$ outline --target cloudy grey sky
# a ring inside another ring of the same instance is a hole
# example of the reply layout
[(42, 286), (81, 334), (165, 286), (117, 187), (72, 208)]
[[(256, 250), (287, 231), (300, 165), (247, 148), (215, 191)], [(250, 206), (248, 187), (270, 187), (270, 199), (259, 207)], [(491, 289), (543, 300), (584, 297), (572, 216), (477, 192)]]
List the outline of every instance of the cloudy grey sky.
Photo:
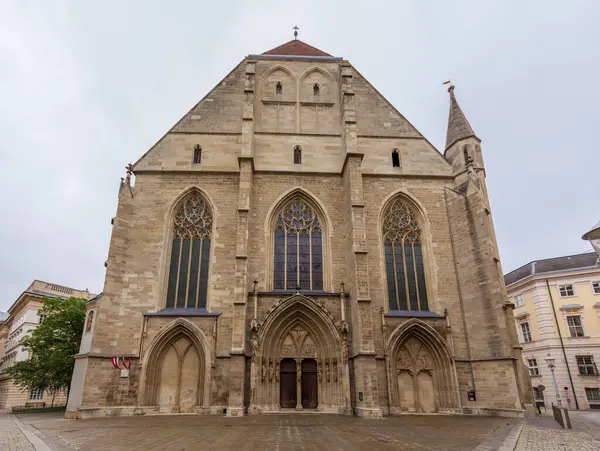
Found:
[(262, 52), (292, 39), (292, 25), (299, 24), (301, 39), (331, 54), (347, 58), (441, 151), (444, 147), (449, 98), (441, 82), (450, 77), (456, 86), (457, 98), (483, 144), (489, 190), (504, 270), (509, 271), (531, 260), (586, 251), (590, 246), (579, 237), (600, 218), (599, 146), (597, 132), (600, 127), (600, 1), (540, 1), (354, 1), (245, 1), (212, 2), (186, 1), (32, 1), (0, 0), (0, 283), (0, 309), (6, 310), (34, 278), (97, 292), (101, 291), (119, 180), (127, 163), (135, 161), (247, 54)]

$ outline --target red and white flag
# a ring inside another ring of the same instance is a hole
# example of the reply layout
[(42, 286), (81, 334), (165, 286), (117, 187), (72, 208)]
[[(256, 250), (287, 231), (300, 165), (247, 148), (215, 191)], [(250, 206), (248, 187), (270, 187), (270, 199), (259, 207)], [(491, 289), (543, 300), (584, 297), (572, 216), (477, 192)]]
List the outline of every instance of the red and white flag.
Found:
[(112, 357), (111, 361), (115, 369), (120, 369), (120, 358), (118, 357)]

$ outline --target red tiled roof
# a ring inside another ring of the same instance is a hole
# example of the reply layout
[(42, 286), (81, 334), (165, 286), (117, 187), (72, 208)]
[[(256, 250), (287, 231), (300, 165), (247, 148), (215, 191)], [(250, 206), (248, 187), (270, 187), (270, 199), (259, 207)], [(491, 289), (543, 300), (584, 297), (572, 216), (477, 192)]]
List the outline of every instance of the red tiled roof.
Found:
[(282, 45), (267, 51), (262, 54), (265, 55), (281, 55), (304, 56), (326, 56), (331, 57), (331, 55), (305, 43), (302, 41), (296, 39), (288, 42)]

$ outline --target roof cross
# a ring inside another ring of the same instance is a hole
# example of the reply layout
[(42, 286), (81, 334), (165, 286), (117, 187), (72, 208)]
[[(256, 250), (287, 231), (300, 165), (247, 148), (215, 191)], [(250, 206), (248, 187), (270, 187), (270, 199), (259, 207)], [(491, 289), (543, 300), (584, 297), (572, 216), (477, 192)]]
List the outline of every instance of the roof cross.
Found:
[(297, 25), (293, 27), (294, 31), (294, 39), (297, 40), (298, 32), (299, 28)]

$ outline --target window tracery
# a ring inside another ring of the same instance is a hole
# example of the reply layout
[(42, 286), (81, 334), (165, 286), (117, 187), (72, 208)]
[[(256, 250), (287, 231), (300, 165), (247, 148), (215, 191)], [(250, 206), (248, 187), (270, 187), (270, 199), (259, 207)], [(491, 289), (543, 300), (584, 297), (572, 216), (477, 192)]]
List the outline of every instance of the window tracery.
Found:
[(173, 308), (206, 308), (209, 261), (213, 216), (211, 210), (206, 200), (200, 194), (194, 194), (186, 199), (175, 215), (173, 226), (173, 239), (169, 273), (166, 306)]
[(285, 206), (277, 217), (274, 230), (274, 289), (282, 289), (323, 290), (323, 251), (321, 222), (316, 212), (308, 203), (301, 199), (294, 199)]
[(382, 231), (383, 235), (389, 308), (391, 310), (428, 311), (428, 306), (421, 239), (421, 230), (415, 213), (402, 199), (397, 199), (389, 208), (384, 217)]

